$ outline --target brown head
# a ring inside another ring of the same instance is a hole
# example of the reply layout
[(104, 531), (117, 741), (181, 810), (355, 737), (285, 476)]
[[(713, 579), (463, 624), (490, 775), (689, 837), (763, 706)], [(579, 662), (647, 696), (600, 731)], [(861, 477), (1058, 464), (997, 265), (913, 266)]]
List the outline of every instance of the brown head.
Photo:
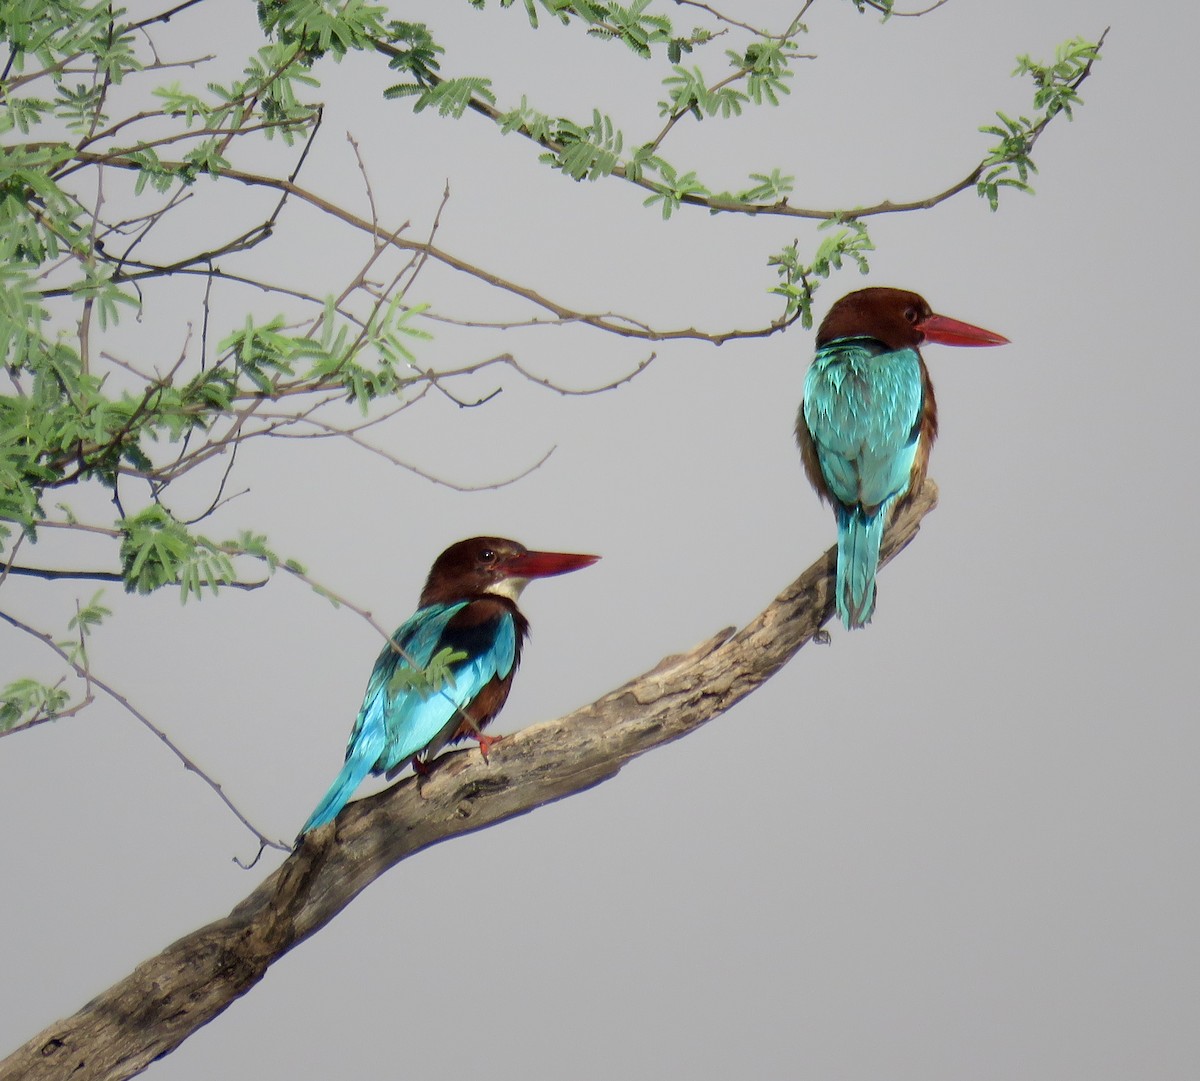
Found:
[(598, 556), (555, 552), (531, 551), (518, 542), (498, 537), (476, 537), (457, 542), (446, 549), (433, 564), (420, 599), (421, 606), (437, 603), (450, 603), (487, 594), (505, 596), (514, 601), (530, 579), (559, 575), (591, 565), (598, 560)]
[(847, 294), (834, 304), (819, 327), (817, 338), (818, 348), (840, 338), (868, 338), (881, 342), (891, 350), (907, 348), (917, 349), (927, 342), (961, 346), (985, 346), (1006, 344), (1009, 340), (998, 334), (933, 312), (928, 303), (918, 293), (889, 287), (870, 287)]

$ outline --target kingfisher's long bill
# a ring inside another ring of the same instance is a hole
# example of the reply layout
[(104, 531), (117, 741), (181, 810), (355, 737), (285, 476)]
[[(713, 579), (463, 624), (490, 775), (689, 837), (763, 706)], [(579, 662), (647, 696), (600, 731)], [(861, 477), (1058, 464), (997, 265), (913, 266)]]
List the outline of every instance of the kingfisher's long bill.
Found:
[[(497, 715), (507, 698), (530, 625), (515, 603), (528, 580), (567, 573), (594, 564), (599, 556), (529, 550), (515, 541), (492, 537), (476, 537), (451, 545), (435, 560), (421, 595), (418, 609), (394, 634), (377, 659), (348, 742), (344, 767), (302, 828), (301, 836), (333, 820), (368, 774), (387, 774), (389, 779), (410, 763), (419, 771), (444, 747), (468, 736), (477, 741), (484, 756), (499, 737), (487, 737), (481, 730)], [(436, 690), (404, 676), (448, 651), (450, 678)]]
[(923, 483), (937, 429), (937, 412), (932, 383), (918, 347), (929, 342), (959, 346), (990, 346), (1008, 343), (1000, 334), (934, 312), (918, 293), (878, 286), (850, 293), (834, 304), (818, 330), (816, 355), (806, 375), (804, 397), (796, 422), (796, 436), (807, 477), (820, 498), (831, 503), (837, 520), (838, 544), (835, 596), (838, 614), (848, 629), (869, 623), (874, 609), (880, 545), (888, 520)]

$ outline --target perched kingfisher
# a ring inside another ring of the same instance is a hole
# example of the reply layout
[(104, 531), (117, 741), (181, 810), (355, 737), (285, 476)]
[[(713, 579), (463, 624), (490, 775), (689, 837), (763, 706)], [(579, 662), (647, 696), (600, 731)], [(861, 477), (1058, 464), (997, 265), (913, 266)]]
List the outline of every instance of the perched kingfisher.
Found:
[(918, 347), (927, 342), (961, 346), (1005, 345), (1008, 340), (999, 334), (938, 314), (916, 293), (889, 287), (873, 287), (852, 292), (835, 303), (818, 329), (816, 355), (809, 369), (795, 431), (807, 477), (820, 498), (832, 504), (838, 526), (836, 608), (848, 630), (868, 624), (874, 608), (880, 545), (887, 521), (909, 495), (919, 490), (926, 474), (930, 450), (937, 434), (937, 411), (931, 380)]
[[(394, 634), (377, 659), (347, 745), (345, 765), (301, 830), (301, 836), (334, 819), (369, 772), (393, 777), (410, 761), (419, 773), (444, 746), (468, 736), (477, 741), (484, 756), (500, 737), (485, 736), (481, 730), (497, 715), (507, 698), (530, 625), (515, 602), (530, 579), (558, 575), (592, 565), (599, 556), (533, 551), (514, 541), (495, 537), (476, 537), (452, 544), (434, 562), (420, 597), (419, 608)], [(437, 691), (404, 678), (404, 672), (424, 667), (449, 648), (448, 681)]]

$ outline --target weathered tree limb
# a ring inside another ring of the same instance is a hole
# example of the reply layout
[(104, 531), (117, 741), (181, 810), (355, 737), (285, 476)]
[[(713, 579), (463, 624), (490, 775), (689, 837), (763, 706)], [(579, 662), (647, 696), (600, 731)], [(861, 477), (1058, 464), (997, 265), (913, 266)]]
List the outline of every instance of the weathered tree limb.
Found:
[[(834, 554), (831, 549), (741, 631), (724, 630), (686, 654), (668, 657), (652, 670), (576, 712), (508, 735), (486, 762), (472, 749), (441, 756), (427, 780), (408, 778), (383, 792), (350, 804), (334, 823), (316, 831), (227, 916), (181, 938), (71, 1016), (45, 1029), (0, 1064), (0, 1081), (116, 1081), (134, 1076), (166, 1054), (255, 985), (274, 961), (325, 925), (363, 889), (399, 861), (435, 843), (482, 828), (584, 790), (616, 775), (625, 763), (647, 751), (685, 735), (724, 712), (778, 671), (833, 615)], [(936, 504), (937, 486), (928, 481), (888, 530), (882, 557), (890, 559), (914, 538), (922, 518)]]

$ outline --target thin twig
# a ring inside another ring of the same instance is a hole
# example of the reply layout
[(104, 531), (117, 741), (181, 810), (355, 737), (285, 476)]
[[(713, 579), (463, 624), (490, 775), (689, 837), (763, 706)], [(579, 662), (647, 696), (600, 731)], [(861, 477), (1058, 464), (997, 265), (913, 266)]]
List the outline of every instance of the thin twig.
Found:
[[(122, 707), (152, 734), (157, 737), (188, 771), (197, 775), (218, 797), (245, 828), (250, 831), (261, 844), (284, 851), (289, 851), (291, 846), (270, 839), (249, 821), (225, 793), (221, 785), (179, 748), (168, 735), (113, 687), (93, 674), (89, 675), (51, 636), (34, 628), (6, 612), (0, 610), (0, 620), (36, 639), (59, 656), (81, 679), (98, 688)], [(13, 729), (0, 734), (1, 738), (21, 729)]]
[(788, 39), (797, 34), (802, 18), (816, 0), (807, 0), (786, 31), (782, 33), (773, 33), (763, 30), (724, 14), (708, 4), (692, 0), (673, 0), (679, 6), (685, 6), (703, 10), (718, 21), (735, 28), (744, 30), (756, 37), (773, 40)]
[[(0, 585), (8, 575), (31, 577), (49, 581), (88, 581), (107, 582), (124, 585), (127, 581), (121, 572), (103, 570), (71, 569), (38, 567), (14, 564), (13, 562), (0, 560)], [(236, 580), (220, 583), (221, 587), (249, 591), (260, 589), (267, 584), (268, 579), (250, 581)], [(56, 523), (40, 523), (44, 526)]]

